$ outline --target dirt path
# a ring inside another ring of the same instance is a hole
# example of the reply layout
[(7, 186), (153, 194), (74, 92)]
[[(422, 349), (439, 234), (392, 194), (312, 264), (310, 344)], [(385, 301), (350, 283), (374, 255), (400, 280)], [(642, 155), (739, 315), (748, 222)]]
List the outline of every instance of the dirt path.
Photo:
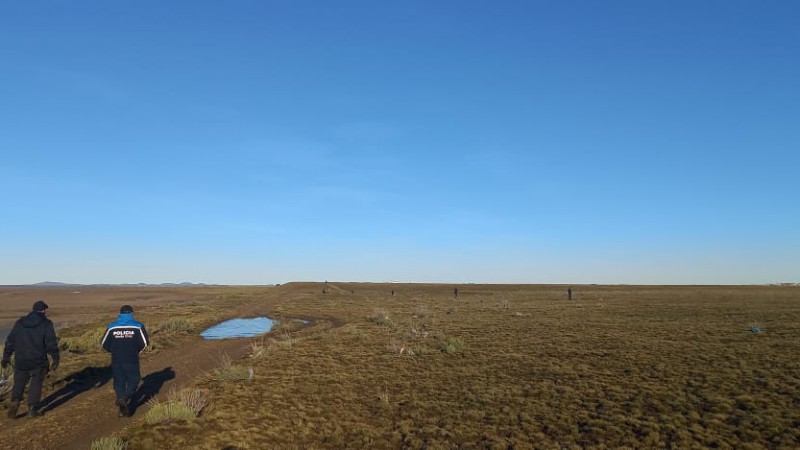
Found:
[[(108, 370), (87, 368), (90, 379), (106, 383), (99, 387), (84, 386), (55, 401), (43, 417), (32, 419), (22, 417), (12, 421), (3, 414), (0, 418), (0, 448), (29, 449), (88, 449), (92, 441), (119, 431), (141, 419), (147, 411), (147, 405), (140, 406), (132, 418), (119, 418), (114, 403), (112, 384)], [(179, 389), (187, 385), (196, 377), (212, 370), (219, 365), (219, 357), (223, 352), (235, 359), (245, 356), (249, 350), (250, 339), (231, 339), (207, 341), (197, 336), (193, 336), (179, 346), (143, 358), (141, 370), (143, 377), (149, 376), (151, 390), (157, 390), (162, 398), (172, 389)], [(236, 313), (243, 316), (268, 315), (274, 305), (270, 302), (257, 304), (243, 304), (236, 309)], [(45, 390), (43, 397), (49, 397), (59, 386)], [(24, 399), (19, 414), (27, 413), (27, 406)], [(56, 379), (67, 374), (56, 373)], [(52, 379), (48, 379), (45, 384), (52, 383)]]

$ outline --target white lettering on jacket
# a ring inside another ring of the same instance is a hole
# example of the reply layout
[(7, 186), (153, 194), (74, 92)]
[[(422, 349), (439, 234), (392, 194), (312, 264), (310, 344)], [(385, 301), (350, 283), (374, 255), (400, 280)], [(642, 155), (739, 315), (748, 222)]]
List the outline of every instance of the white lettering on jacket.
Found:
[(135, 331), (129, 330), (116, 330), (112, 333), (115, 339), (116, 338), (133, 338), (135, 335)]

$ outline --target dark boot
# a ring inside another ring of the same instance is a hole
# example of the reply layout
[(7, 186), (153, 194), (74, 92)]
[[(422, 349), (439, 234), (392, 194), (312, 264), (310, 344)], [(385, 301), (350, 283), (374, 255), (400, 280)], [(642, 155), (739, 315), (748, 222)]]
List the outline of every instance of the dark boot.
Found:
[(43, 414), (39, 409), (35, 407), (31, 407), (28, 413), (28, 417), (31, 418), (39, 417), (43, 415)]
[(119, 409), (118, 413), (119, 417), (125, 417), (129, 415), (128, 400), (124, 398), (123, 399), (119, 399), (116, 401), (116, 405)]
[(19, 409), (20, 401), (11, 401), (7, 413), (8, 417), (12, 419), (16, 419), (18, 410)]

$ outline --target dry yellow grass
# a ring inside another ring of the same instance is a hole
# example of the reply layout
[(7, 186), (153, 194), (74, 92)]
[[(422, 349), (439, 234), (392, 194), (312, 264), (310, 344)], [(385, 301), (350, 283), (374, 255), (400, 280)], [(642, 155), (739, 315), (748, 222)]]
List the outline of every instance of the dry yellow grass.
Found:
[[(281, 286), (286, 300), (274, 312), (276, 316), (320, 318), (314, 326), (291, 334), (292, 345), (270, 345), (267, 354), (246, 361), (255, 375), (250, 383), (199, 381), (210, 393), (215, 408), (190, 423), (133, 426), (125, 435), (131, 449), (194, 447), (217, 449), (231, 445), (241, 448), (709, 448), (798, 448), (800, 442), (800, 293), (796, 287), (573, 287), (576, 300), (566, 301), (565, 288), (554, 286), (459, 286), (459, 299), (453, 299), (452, 286), (343, 284), (330, 284), (324, 296), (318, 283)], [(380, 308), (391, 321), (374, 321), (375, 310)], [(386, 351), (405, 347), (412, 351)], [(761, 333), (748, 331), (756, 325)]]

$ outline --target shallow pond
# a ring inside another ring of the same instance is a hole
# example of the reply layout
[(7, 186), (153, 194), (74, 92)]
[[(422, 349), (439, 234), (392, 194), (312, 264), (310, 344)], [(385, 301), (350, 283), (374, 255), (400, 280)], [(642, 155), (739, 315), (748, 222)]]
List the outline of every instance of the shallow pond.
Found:
[(244, 319), (241, 318), (233, 319), (222, 322), (207, 329), (199, 334), (205, 339), (221, 339), (232, 338), (251, 337), (266, 333), (270, 331), (273, 325), (273, 321), (265, 317), (260, 317), (256, 318)]

